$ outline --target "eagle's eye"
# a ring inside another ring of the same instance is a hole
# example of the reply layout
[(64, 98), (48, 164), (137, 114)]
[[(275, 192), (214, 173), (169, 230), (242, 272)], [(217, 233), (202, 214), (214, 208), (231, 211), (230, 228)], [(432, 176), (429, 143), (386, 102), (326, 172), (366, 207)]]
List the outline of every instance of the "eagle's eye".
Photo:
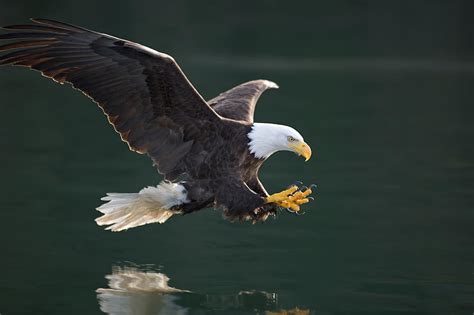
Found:
[(294, 142), (297, 140), (291, 136), (288, 136), (287, 139), (289, 142)]

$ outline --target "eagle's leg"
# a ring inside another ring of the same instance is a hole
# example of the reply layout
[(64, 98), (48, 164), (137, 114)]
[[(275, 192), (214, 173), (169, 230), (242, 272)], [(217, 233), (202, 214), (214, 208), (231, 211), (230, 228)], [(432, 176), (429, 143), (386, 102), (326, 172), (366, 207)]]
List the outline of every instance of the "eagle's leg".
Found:
[(305, 189), (307, 190), (302, 191), (295, 185), (281, 192), (277, 193), (271, 195), (266, 198), (266, 203), (274, 203), (281, 207), (285, 208), (290, 209), (296, 212), (300, 211), (300, 205), (307, 203), (311, 200), (308, 197), (312, 192), (311, 188)]

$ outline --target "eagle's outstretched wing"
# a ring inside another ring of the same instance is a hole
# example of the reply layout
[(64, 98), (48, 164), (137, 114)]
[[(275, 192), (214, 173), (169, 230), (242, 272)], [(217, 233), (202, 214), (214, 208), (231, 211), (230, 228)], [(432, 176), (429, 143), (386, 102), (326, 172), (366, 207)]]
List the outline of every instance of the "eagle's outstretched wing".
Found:
[(40, 71), (45, 76), (51, 78), (60, 83), (68, 82), (94, 100), (102, 109), (115, 129), (132, 150), (150, 156), (163, 174), (171, 172), (177, 167), (180, 161), (190, 150), (193, 143), (205, 140), (210, 135), (203, 131), (216, 129), (207, 127), (211, 124), (220, 123), (221, 119), (193, 87), (172, 57), (135, 43), (61, 22), (43, 19), (33, 19), (34, 25), (17, 25), (5, 27), (8, 32), (0, 35), (0, 40), (12, 41), (0, 46), (0, 51), (9, 51), (0, 57), (0, 64), (8, 64), (28, 67)]
[(245, 121), (251, 123), (253, 123), (254, 112), (257, 101), (263, 92), (268, 89), (275, 89), (279, 86), (273, 82), (266, 80), (254, 80), (239, 85), (227, 91), (208, 101), (208, 104), (221, 116), (231, 119)]

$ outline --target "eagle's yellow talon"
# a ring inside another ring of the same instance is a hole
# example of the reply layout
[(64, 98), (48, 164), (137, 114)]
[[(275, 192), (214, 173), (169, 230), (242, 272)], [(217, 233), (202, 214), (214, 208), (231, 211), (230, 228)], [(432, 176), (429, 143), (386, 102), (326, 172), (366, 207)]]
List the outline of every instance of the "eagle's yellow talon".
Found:
[(301, 208), (300, 209), (300, 205), (308, 203), (311, 199), (306, 197), (312, 193), (312, 189), (307, 189), (303, 191), (299, 190), (298, 186), (293, 186), (283, 191), (278, 193), (276, 193), (271, 195), (266, 198), (266, 203), (274, 203), (279, 206), (291, 210), (295, 212), (299, 212)]
[(290, 200), (296, 200), (300, 199), (304, 197), (303, 193), (300, 191), (299, 191), (295, 193), (290, 197)]
[(304, 204), (309, 202), (309, 199), (307, 198), (302, 198), (304, 199), (300, 199), (295, 201), (297, 205), (298, 204), (299, 205)]
[(283, 191), (282, 193), (286, 193), (286, 195), (288, 195), (292, 194), (299, 189), (298, 186), (294, 185), (289, 188)]
[(290, 207), (288, 208), (290, 208), (294, 211), (296, 212), (300, 211), (300, 206), (298, 204), (294, 203), (290, 203)]
[(289, 208), (290, 207), (290, 203), (287, 201), (282, 201), (278, 203), (279, 205), (280, 206), (285, 208)]
[(266, 198), (266, 203), (270, 203), (274, 202), (277, 203), (281, 201), (287, 200), (291, 194), (292, 194), (299, 189), (298, 188), (297, 186), (293, 186), (281, 192), (277, 193), (271, 195)]

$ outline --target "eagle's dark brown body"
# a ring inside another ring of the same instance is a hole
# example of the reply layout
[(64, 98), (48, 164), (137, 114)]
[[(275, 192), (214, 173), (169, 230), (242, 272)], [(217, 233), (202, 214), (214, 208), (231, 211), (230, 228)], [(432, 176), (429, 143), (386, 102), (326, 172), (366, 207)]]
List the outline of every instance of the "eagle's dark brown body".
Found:
[[(255, 158), (249, 151), (248, 144), (249, 140), (248, 135), (252, 127), (251, 123), (239, 120), (228, 119), (223, 117), (220, 124), (200, 131), (212, 140), (194, 144), (174, 169), (164, 174), (166, 179), (173, 181), (180, 179), (187, 190), (190, 202), (178, 208), (185, 213), (190, 213), (208, 207), (215, 206), (223, 208), (226, 215), (232, 218), (239, 218), (257, 208), (262, 207), (267, 193), (258, 178), (258, 171), (264, 160)], [(221, 114), (218, 106), (215, 110), (217, 114)], [(184, 144), (187, 140), (184, 136), (183, 140)], [(266, 207), (266, 212), (272, 207)]]
[(231, 217), (239, 217), (254, 209), (261, 207), (267, 194), (257, 177), (258, 171), (264, 160), (255, 158), (248, 150), (248, 134), (251, 126), (229, 122), (230, 126), (224, 129), (220, 136), (216, 136), (215, 141), (211, 147), (202, 150), (203, 159), (194, 159), (192, 153), (189, 158), (185, 158), (185, 164), (189, 166), (189, 171), (185, 172), (192, 178), (184, 183), (192, 202), (184, 206), (184, 212), (190, 212), (214, 205), (226, 209), (225, 214)]

